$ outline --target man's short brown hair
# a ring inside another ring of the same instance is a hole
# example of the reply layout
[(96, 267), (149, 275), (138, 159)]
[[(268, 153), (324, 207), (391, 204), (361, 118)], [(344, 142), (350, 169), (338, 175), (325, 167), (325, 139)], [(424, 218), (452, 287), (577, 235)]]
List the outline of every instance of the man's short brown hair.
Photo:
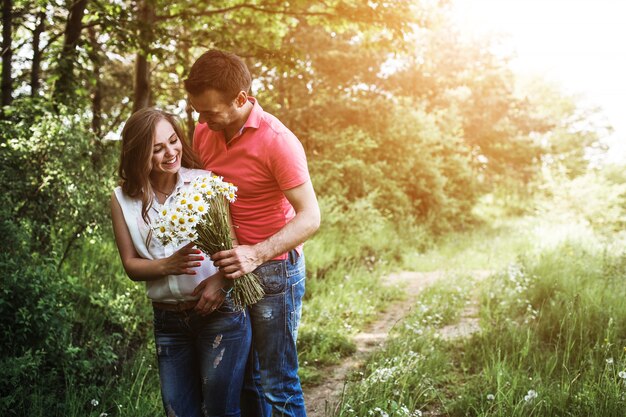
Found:
[(199, 57), (191, 68), (188, 78), (184, 81), (184, 85), (187, 92), (192, 95), (199, 95), (210, 89), (216, 90), (224, 94), (228, 100), (233, 99), (238, 95), (240, 91), (249, 92), (251, 85), (251, 75), (245, 63), (235, 54), (217, 50), (209, 50)]

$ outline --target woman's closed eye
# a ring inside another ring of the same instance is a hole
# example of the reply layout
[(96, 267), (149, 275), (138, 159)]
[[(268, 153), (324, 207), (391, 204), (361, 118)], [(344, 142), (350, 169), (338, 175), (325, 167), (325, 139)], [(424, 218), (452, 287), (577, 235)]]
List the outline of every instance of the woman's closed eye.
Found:
[[(153, 147), (153, 153), (156, 154), (163, 150), (164, 150), (164, 146), (160, 145), (156, 145), (158, 146)], [(173, 135), (169, 140), (169, 143), (173, 145), (174, 144), (176, 144), (179, 140), (178, 136)]]

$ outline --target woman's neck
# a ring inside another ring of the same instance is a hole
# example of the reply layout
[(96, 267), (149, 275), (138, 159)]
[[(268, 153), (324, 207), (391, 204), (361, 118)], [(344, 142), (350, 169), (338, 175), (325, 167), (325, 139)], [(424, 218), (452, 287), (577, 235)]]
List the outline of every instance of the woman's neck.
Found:
[(177, 182), (177, 174), (163, 174), (159, 175), (150, 175), (150, 182), (154, 190), (163, 195), (168, 196), (174, 191), (175, 186)]

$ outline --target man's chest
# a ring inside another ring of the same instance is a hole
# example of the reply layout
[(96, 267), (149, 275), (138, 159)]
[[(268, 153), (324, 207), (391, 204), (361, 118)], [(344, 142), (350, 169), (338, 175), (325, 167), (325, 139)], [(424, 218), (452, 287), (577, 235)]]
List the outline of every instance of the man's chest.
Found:
[(225, 180), (234, 184), (238, 187), (238, 196), (241, 198), (252, 198), (261, 194), (267, 193), (276, 189), (277, 183), (272, 173), (272, 168), (267, 160), (266, 153), (259, 149), (252, 147), (236, 146), (227, 149), (225, 148), (209, 147), (202, 152), (202, 159), (205, 169), (209, 170), (218, 175), (223, 176)]

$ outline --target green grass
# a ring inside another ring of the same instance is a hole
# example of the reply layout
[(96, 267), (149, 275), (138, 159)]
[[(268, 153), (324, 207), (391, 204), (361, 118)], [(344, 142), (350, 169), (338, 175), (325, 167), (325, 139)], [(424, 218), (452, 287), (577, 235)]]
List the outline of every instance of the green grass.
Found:
[[(354, 352), (355, 348), (352, 337), (391, 303), (403, 297), (402, 291), (396, 288), (382, 286), (380, 279), (397, 261), (401, 248), (396, 229), (388, 221), (371, 222), (359, 217), (359, 212), (353, 213), (353, 217), (343, 218), (339, 212), (335, 218), (331, 210), (328, 221), (305, 247), (308, 274), (306, 295), (304, 300), (301, 326), (299, 330), (298, 345), (301, 378), (304, 385), (318, 383), (324, 374), (324, 366), (334, 364)], [(347, 228), (346, 224), (361, 225)]]
[[(549, 208), (508, 219), (507, 211), (487, 200), (476, 209), (484, 225), (434, 240), (416, 225), (395, 226), (365, 205), (347, 213), (322, 200), (325, 221), (319, 233), (305, 245), (308, 279), (298, 343), (303, 385), (319, 383), (329, 366), (354, 353), (353, 337), (389, 305), (404, 297), (400, 289), (381, 285), (381, 276), (397, 269), (448, 272), (442, 284), (426, 290), (409, 316), (395, 327), (387, 347), (373, 355), (363, 369), (352, 375), (338, 416), (418, 416), (423, 410), (453, 416), (624, 416), (626, 386), (619, 373), (626, 370), (626, 309), (625, 296), (626, 256), (620, 256), (625, 238), (619, 233), (597, 235), (588, 221), (570, 212)], [(84, 245), (65, 266), (86, 289), (75, 308), (81, 318), (75, 333), (75, 344), (82, 349), (94, 348), (111, 355), (109, 368), (95, 369), (92, 376), (75, 381), (69, 377), (57, 389), (63, 398), (55, 410), (49, 410), (49, 390), (38, 395), (35, 386), (27, 415), (99, 416), (103, 413), (110, 415), (147, 417), (162, 413), (149, 307), (142, 285), (126, 279), (111, 241)], [(447, 340), (440, 337), (441, 328), (457, 321), (471, 297), (479, 299), (481, 332), (467, 339)], [(492, 276), (480, 283), (470, 280), (474, 270), (489, 271)], [(109, 350), (98, 348), (104, 337), (114, 345)], [(530, 389), (538, 396), (526, 401)]]
[[(162, 414), (158, 374), (152, 336), (152, 315), (143, 284), (130, 281), (124, 274), (112, 238), (101, 241), (84, 242), (63, 267), (84, 290), (74, 304), (76, 314), (75, 343), (79, 349), (93, 349), (94, 354), (106, 353), (109, 366), (94, 367), (93, 372), (82, 375), (80, 381), (72, 379), (70, 372), (65, 377), (65, 384), (38, 394), (36, 386), (25, 415), (34, 416), (60, 415), (74, 417), (109, 415), (146, 417)], [(306, 254), (308, 279), (298, 343), (303, 384), (313, 384), (320, 380), (325, 365), (334, 364), (355, 351), (352, 337), (390, 303), (402, 297), (402, 292), (396, 288), (380, 287), (380, 276), (400, 259), (402, 244), (424, 240), (424, 232), (409, 226), (404, 231), (410, 238), (400, 236), (394, 226), (366, 205), (349, 214), (325, 205), (325, 222), (317, 235), (306, 244)], [(56, 399), (56, 410), (49, 410), (49, 404)]]
[(408, 257), (404, 267), (414, 265), (421, 270), (444, 269), (460, 271), (476, 269), (489, 269), (494, 273), (478, 287), (481, 331), (466, 339), (445, 341), (435, 336), (446, 321), (424, 322), (422, 311), (436, 311), (453, 318), (463, 308), (462, 297), (452, 295), (449, 282), (435, 287), (421, 298), (419, 307), (397, 329), (397, 334), (382, 351), (374, 355), (356, 378), (364, 383), (351, 383), (337, 416), (416, 416), (425, 411), (452, 416), (624, 416), (626, 404), (626, 378), (619, 372), (626, 372), (626, 288), (626, 257), (603, 237), (598, 237), (586, 222), (555, 212), (517, 219), (482, 232), (478, 230), (447, 238), (433, 251)]

